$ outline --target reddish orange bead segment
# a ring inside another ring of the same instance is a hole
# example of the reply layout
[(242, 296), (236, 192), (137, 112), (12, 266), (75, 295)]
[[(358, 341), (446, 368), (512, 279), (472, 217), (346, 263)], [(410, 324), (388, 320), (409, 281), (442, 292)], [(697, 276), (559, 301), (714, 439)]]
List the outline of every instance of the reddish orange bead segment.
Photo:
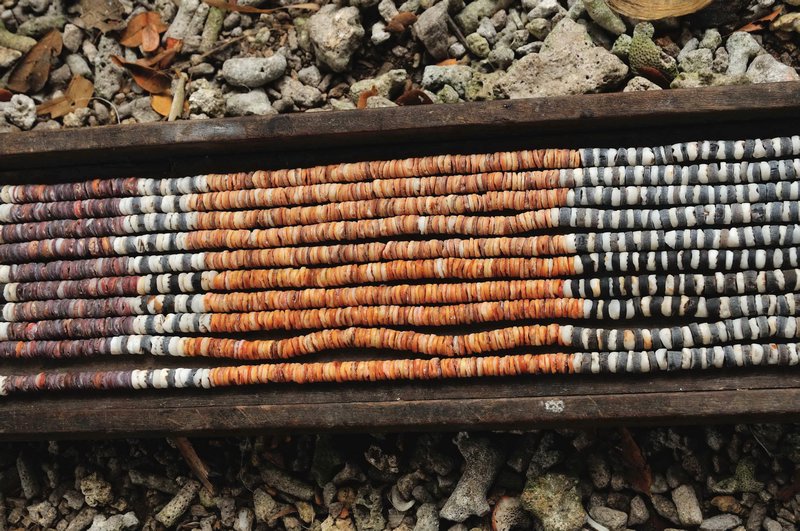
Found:
[[(208, 185), (211, 189), (222, 190), (253, 188), (269, 188), (337, 182), (355, 182), (371, 180), (429, 176), (543, 169), (575, 168), (581, 166), (581, 156), (579, 150), (553, 149), (545, 149), (483, 154), (430, 156), (382, 161), (371, 161), (336, 164), (307, 168), (287, 169), (223, 175), (206, 175)], [(554, 178), (554, 171), (541, 171), (543, 187)]]

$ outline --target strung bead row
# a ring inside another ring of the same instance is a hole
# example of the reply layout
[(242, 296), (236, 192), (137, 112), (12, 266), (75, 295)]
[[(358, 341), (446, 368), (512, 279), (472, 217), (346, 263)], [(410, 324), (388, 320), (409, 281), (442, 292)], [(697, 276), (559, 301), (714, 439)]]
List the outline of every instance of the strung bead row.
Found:
[(314, 230), (350, 227), (354, 223), (377, 218), (417, 216), (418, 226), (437, 231), (445, 223), (449, 224), (454, 214), (482, 214), (500, 211), (523, 211), (513, 216), (470, 217), (479, 223), (503, 227), (509, 231), (526, 231), (559, 228), (580, 228), (600, 230), (646, 229), (673, 229), (703, 226), (761, 223), (800, 223), (800, 208), (797, 201), (756, 203), (712, 204), (675, 207), (657, 210), (637, 209), (616, 210), (575, 207), (560, 207), (527, 211), (531, 203), (527, 197), (537, 192), (491, 192), (487, 194), (395, 199), (264, 210), (154, 214), (3, 225), (0, 229), (0, 242), (6, 244), (63, 238), (77, 238), (132, 235), (156, 232), (212, 230), (234, 230), (284, 227), (283, 232), (300, 230), (290, 226), (315, 226)]
[[(508, 279), (501, 281), (380, 286), (362, 286), (347, 288), (263, 291), (255, 292), (207, 293), (200, 295), (149, 295), (137, 297), (38, 300), (4, 304), (1, 317), (8, 322), (66, 318), (83, 318), (170, 313), (223, 313), (274, 310), (297, 310), (315, 308), (341, 308), (351, 306), (409, 305), (531, 299), (612, 297), (647, 297), (680, 294), (691, 296), (726, 295), (779, 292), (800, 290), (800, 280), (796, 269), (767, 271), (740, 271), (736, 273), (653, 275), (572, 279), (518, 280)], [(89, 295), (103, 295), (87, 289)], [(8, 293), (16, 297), (29, 293)], [(151, 287), (138, 286), (144, 292)]]
[[(408, 260), (412, 255), (426, 260), (433, 257), (469, 259), (532, 255), (533, 241), (529, 238), (498, 238), (467, 240), (435, 240), (305, 247), (207, 252), (150, 256), (125, 256), (69, 261), (0, 265), (0, 282), (7, 283), (92, 279), (96, 284), (104, 277), (221, 270), (239, 270), (293, 266), (310, 266), (373, 262), (388, 260)], [(543, 264), (535, 269), (550, 272), (550, 276), (611, 272), (643, 272), (670, 271), (756, 269), (800, 266), (800, 250), (796, 247), (774, 249), (698, 250), (594, 253), (548, 259), (531, 259), (533, 263)], [(175, 282), (166, 277), (159, 285), (171, 285)], [(156, 289), (138, 294), (166, 292)], [(11, 292), (17, 290), (12, 286), (4, 291)]]
[(549, 149), (467, 155), (444, 155), (394, 160), (335, 164), (317, 167), (221, 175), (205, 175), (172, 179), (124, 179), (92, 180), (79, 183), (48, 185), (13, 185), (0, 188), (0, 203), (32, 203), (99, 198), (156, 195), (170, 195), (256, 188), (275, 188), (323, 183), (354, 182), (377, 179), (499, 171), (514, 171), (526, 169), (632, 166), (648, 166), (699, 161), (745, 160), (788, 157), (800, 154), (800, 136), (766, 139), (754, 139), (735, 141), (710, 141), (688, 142), (650, 148), (590, 148), (578, 150)]
[[(437, 234), (499, 236), (527, 231), (505, 220), (462, 216), (442, 217), (403, 216), (363, 222), (342, 222), (309, 226), (246, 230), (215, 230), (77, 239), (59, 239), (0, 245), (0, 263), (9, 264), (57, 258), (75, 258), (212, 249), (260, 249), (348, 240), (382, 239), (397, 236)], [(721, 228), (698, 228), (678, 230), (653, 230), (618, 232), (600, 232), (533, 236), (525, 238), (497, 238), (499, 245), (505, 240), (528, 244), (532, 251), (526, 256), (547, 256), (570, 255), (577, 253), (651, 251), (673, 249), (734, 249), (745, 247), (791, 246), (800, 243), (800, 224), (787, 224)], [(410, 248), (412, 244), (427, 242), (397, 241), (396, 247)], [(479, 240), (454, 240), (453, 245), (471, 245)]]
[(327, 329), (281, 339), (244, 339), (147, 335), (127, 335), (88, 339), (9, 341), (0, 341), (0, 358), (66, 358), (117, 355), (155, 355), (227, 358), (247, 360), (274, 360), (294, 358), (330, 350), (367, 349), (410, 352), (432, 356), (460, 357), (499, 352), (525, 347), (559, 346), (598, 351), (668, 349), (701, 346), (713, 346), (736, 341), (779, 340), (795, 340), (800, 338), (799, 317), (773, 316), (760, 316), (712, 322), (700, 322), (665, 328), (643, 328), (609, 329), (556, 324), (516, 326), (458, 335), (422, 333), (408, 330), (352, 327), (341, 329)]
[(784, 294), (710, 298), (682, 296), (665, 296), (602, 300), (564, 298), (508, 300), (451, 305), (419, 306), (391, 305), (289, 310), (254, 311), (238, 313), (171, 313), (155, 315), (45, 320), (36, 322), (0, 322), (0, 340), (31, 340), (103, 337), (150, 334), (239, 333), (285, 330), (298, 330), (387, 326), (437, 326), (468, 325), (494, 322), (551, 319), (577, 319), (614, 320), (657, 317), (685, 317), (726, 319), (764, 315), (777, 316), (795, 316), (800, 300), (800, 294)]
[(131, 370), (52, 372), (18, 376), (0, 376), (0, 395), (46, 391), (127, 390), (182, 388), (207, 388), (280, 383), (311, 384), (315, 383), (370, 382), (394, 380), (437, 380), (441, 379), (556, 374), (593, 373), (644, 373), (698, 369), (758, 366), (794, 366), (800, 363), (797, 344), (746, 344), (721, 347), (634, 352), (531, 354), (461, 358), (406, 359), (301, 363), (283, 363), (207, 368), (174, 368)]
[(1, 318), (9, 322), (35, 321), (68, 318), (94, 318), (108, 316), (155, 315), (166, 313), (226, 313), (252, 311), (293, 310), (363, 306), (449, 304), (512, 300), (598, 297), (603, 296), (648, 297), (670, 293), (687, 295), (763, 293), (800, 290), (797, 269), (769, 271), (744, 271), (733, 274), (716, 273), (712, 275), (658, 275), (571, 279), (521, 280), (507, 279), (500, 281), (430, 284), (375, 285), (327, 289), (284, 290), (223, 293), (205, 293), (197, 295), (170, 294), (88, 299), (58, 299), (4, 304)]

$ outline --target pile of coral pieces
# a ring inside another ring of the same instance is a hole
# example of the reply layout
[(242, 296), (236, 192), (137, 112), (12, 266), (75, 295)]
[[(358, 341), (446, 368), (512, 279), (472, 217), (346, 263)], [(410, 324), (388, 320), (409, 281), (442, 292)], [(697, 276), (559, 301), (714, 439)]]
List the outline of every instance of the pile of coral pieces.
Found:
[(126, 440), (99, 442), (61, 442), (3, 445), (0, 454), (0, 526), (4, 529), (44, 529), (60, 531), (103, 531), (179, 529), (258, 531), (270, 529), (290, 531), (625, 531), (629, 529), (673, 531), (790, 531), (800, 526), (800, 473), (800, 429), (795, 425), (739, 425), (716, 428), (663, 428), (586, 431), (567, 430), (514, 433), (262, 436), (244, 439), (196, 439), (193, 443), (201, 464), (211, 472), (205, 487), (186, 465), (177, 449), (163, 440)]
[(793, 66), (798, 55), (794, 37), (800, 26), (799, 0), (752, 0), (718, 1), (698, 13), (682, 18), (645, 22), (621, 16), (604, 0), (354, 0), (297, 4), (286, 0), (276, 10), (262, 0), (227, 1), (223, 0), (3, 0), (0, 6), (0, 132), (179, 119), (195, 119), (305, 111), (565, 95), (600, 92), (800, 80)]

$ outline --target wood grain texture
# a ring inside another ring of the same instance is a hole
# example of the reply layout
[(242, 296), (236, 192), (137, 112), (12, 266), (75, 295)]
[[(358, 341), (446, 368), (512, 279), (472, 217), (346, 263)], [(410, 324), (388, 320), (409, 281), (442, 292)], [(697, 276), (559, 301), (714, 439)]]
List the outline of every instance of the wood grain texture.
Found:
[[(449, 152), (482, 152), (515, 148), (650, 145), (706, 138), (740, 138), (800, 133), (796, 126), (800, 113), (800, 83), (584, 96), (546, 99), (286, 115), (266, 117), (117, 126), (78, 130), (24, 133), (0, 137), (0, 183), (52, 181), (118, 175), (185, 175), (202, 172), (287, 167), (353, 160), (367, 160)], [(281, 385), (195, 391), (66, 394), (37, 397), (3, 398), (0, 402), (0, 439), (221, 434), (279, 430), (303, 431), (386, 430), (519, 429), (535, 427), (800, 419), (800, 371), (755, 369), (633, 376), (530, 377), (506, 379), (307, 386)], [(4, 362), (3, 373), (18, 373), (58, 367), (53, 362), (13, 362)], [(192, 363), (196, 360), (137, 359), (142, 367)], [(79, 366), (113, 368), (126, 359), (91, 361)]]

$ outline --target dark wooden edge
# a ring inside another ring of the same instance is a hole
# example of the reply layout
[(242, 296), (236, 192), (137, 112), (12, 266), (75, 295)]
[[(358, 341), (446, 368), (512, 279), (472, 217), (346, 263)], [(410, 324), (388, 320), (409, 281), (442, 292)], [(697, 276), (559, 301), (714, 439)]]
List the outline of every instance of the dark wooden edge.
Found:
[(800, 94), (800, 82), (761, 85), (587, 95), (563, 97), (344, 111), (316, 112), (283, 115), (99, 127), (75, 130), (37, 131), (0, 136), (0, 175), (14, 175), (16, 170), (24, 170), (23, 176), (34, 170), (75, 166), (90, 168), (97, 165), (125, 164), (129, 171), (150, 166), (157, 160), (252, 154), (265, 166), (272, 166), (273, 159), (284, 162), (289, 152), (305, 154), (318, 149), (363, 149), (373, 146), (392, 146), (412, 141), (416, 146), (447, 141), (454, 144), (467, 140), (491, 141), (495, 137), (503, 137), (505, 144), (513, 137), (537, 138), (543, 146), (551, 136), (563, 144), (565, 132), (576, 133), (673, 126), (691, 123), (748, 121), (754, 111), (763, 119), (800, 117), (800, 108), (796, 103)]
[(738, 370), (644, 376), (595, 376), (564, 378), (546, 376), (473, 382), (450, 382), (299, 387), (290, 385), (252, 387), (232, 392), (221, 390), (203, 393), (132, 393), (49, 397), (44, 400), (14, 401), (0, 405), (0, 439), (156, 436), (168, 434), (215, 435), (268, 431), (380, 431), (482, 429), (526, 429), (550, 427), (588, 427), (633, 424), (680, 424), (800, 419), (800, 373), (755, 369), (745, 373)]
[[(798, 133), (800, 83), (753, 86), (431, 106), (336, 113), (311, 113), (271, 117), (106, 127), (73, 131), (37, 132), (0, 136), (0, 183), (20, 181), (33, 182), (126, 174), (180, 175), (222, 169), (295, 166), (349, 160), (366, 160), (433, 153), (554, 146), (633, 145), (716, 137), (767, 136)], [(637, 376), (549, 376), (507, 379), (307, 386), (282, 385), (200, 391), (57, 394), (42, 397), (0, 398), (0, 439), (10, 439), (182, 434), (192, 435), (255, 432), (262, 430), (320, 431), (496, 429), (623, 424), (667, 424), (800, 418), (800, 370), (749, 369)]]

